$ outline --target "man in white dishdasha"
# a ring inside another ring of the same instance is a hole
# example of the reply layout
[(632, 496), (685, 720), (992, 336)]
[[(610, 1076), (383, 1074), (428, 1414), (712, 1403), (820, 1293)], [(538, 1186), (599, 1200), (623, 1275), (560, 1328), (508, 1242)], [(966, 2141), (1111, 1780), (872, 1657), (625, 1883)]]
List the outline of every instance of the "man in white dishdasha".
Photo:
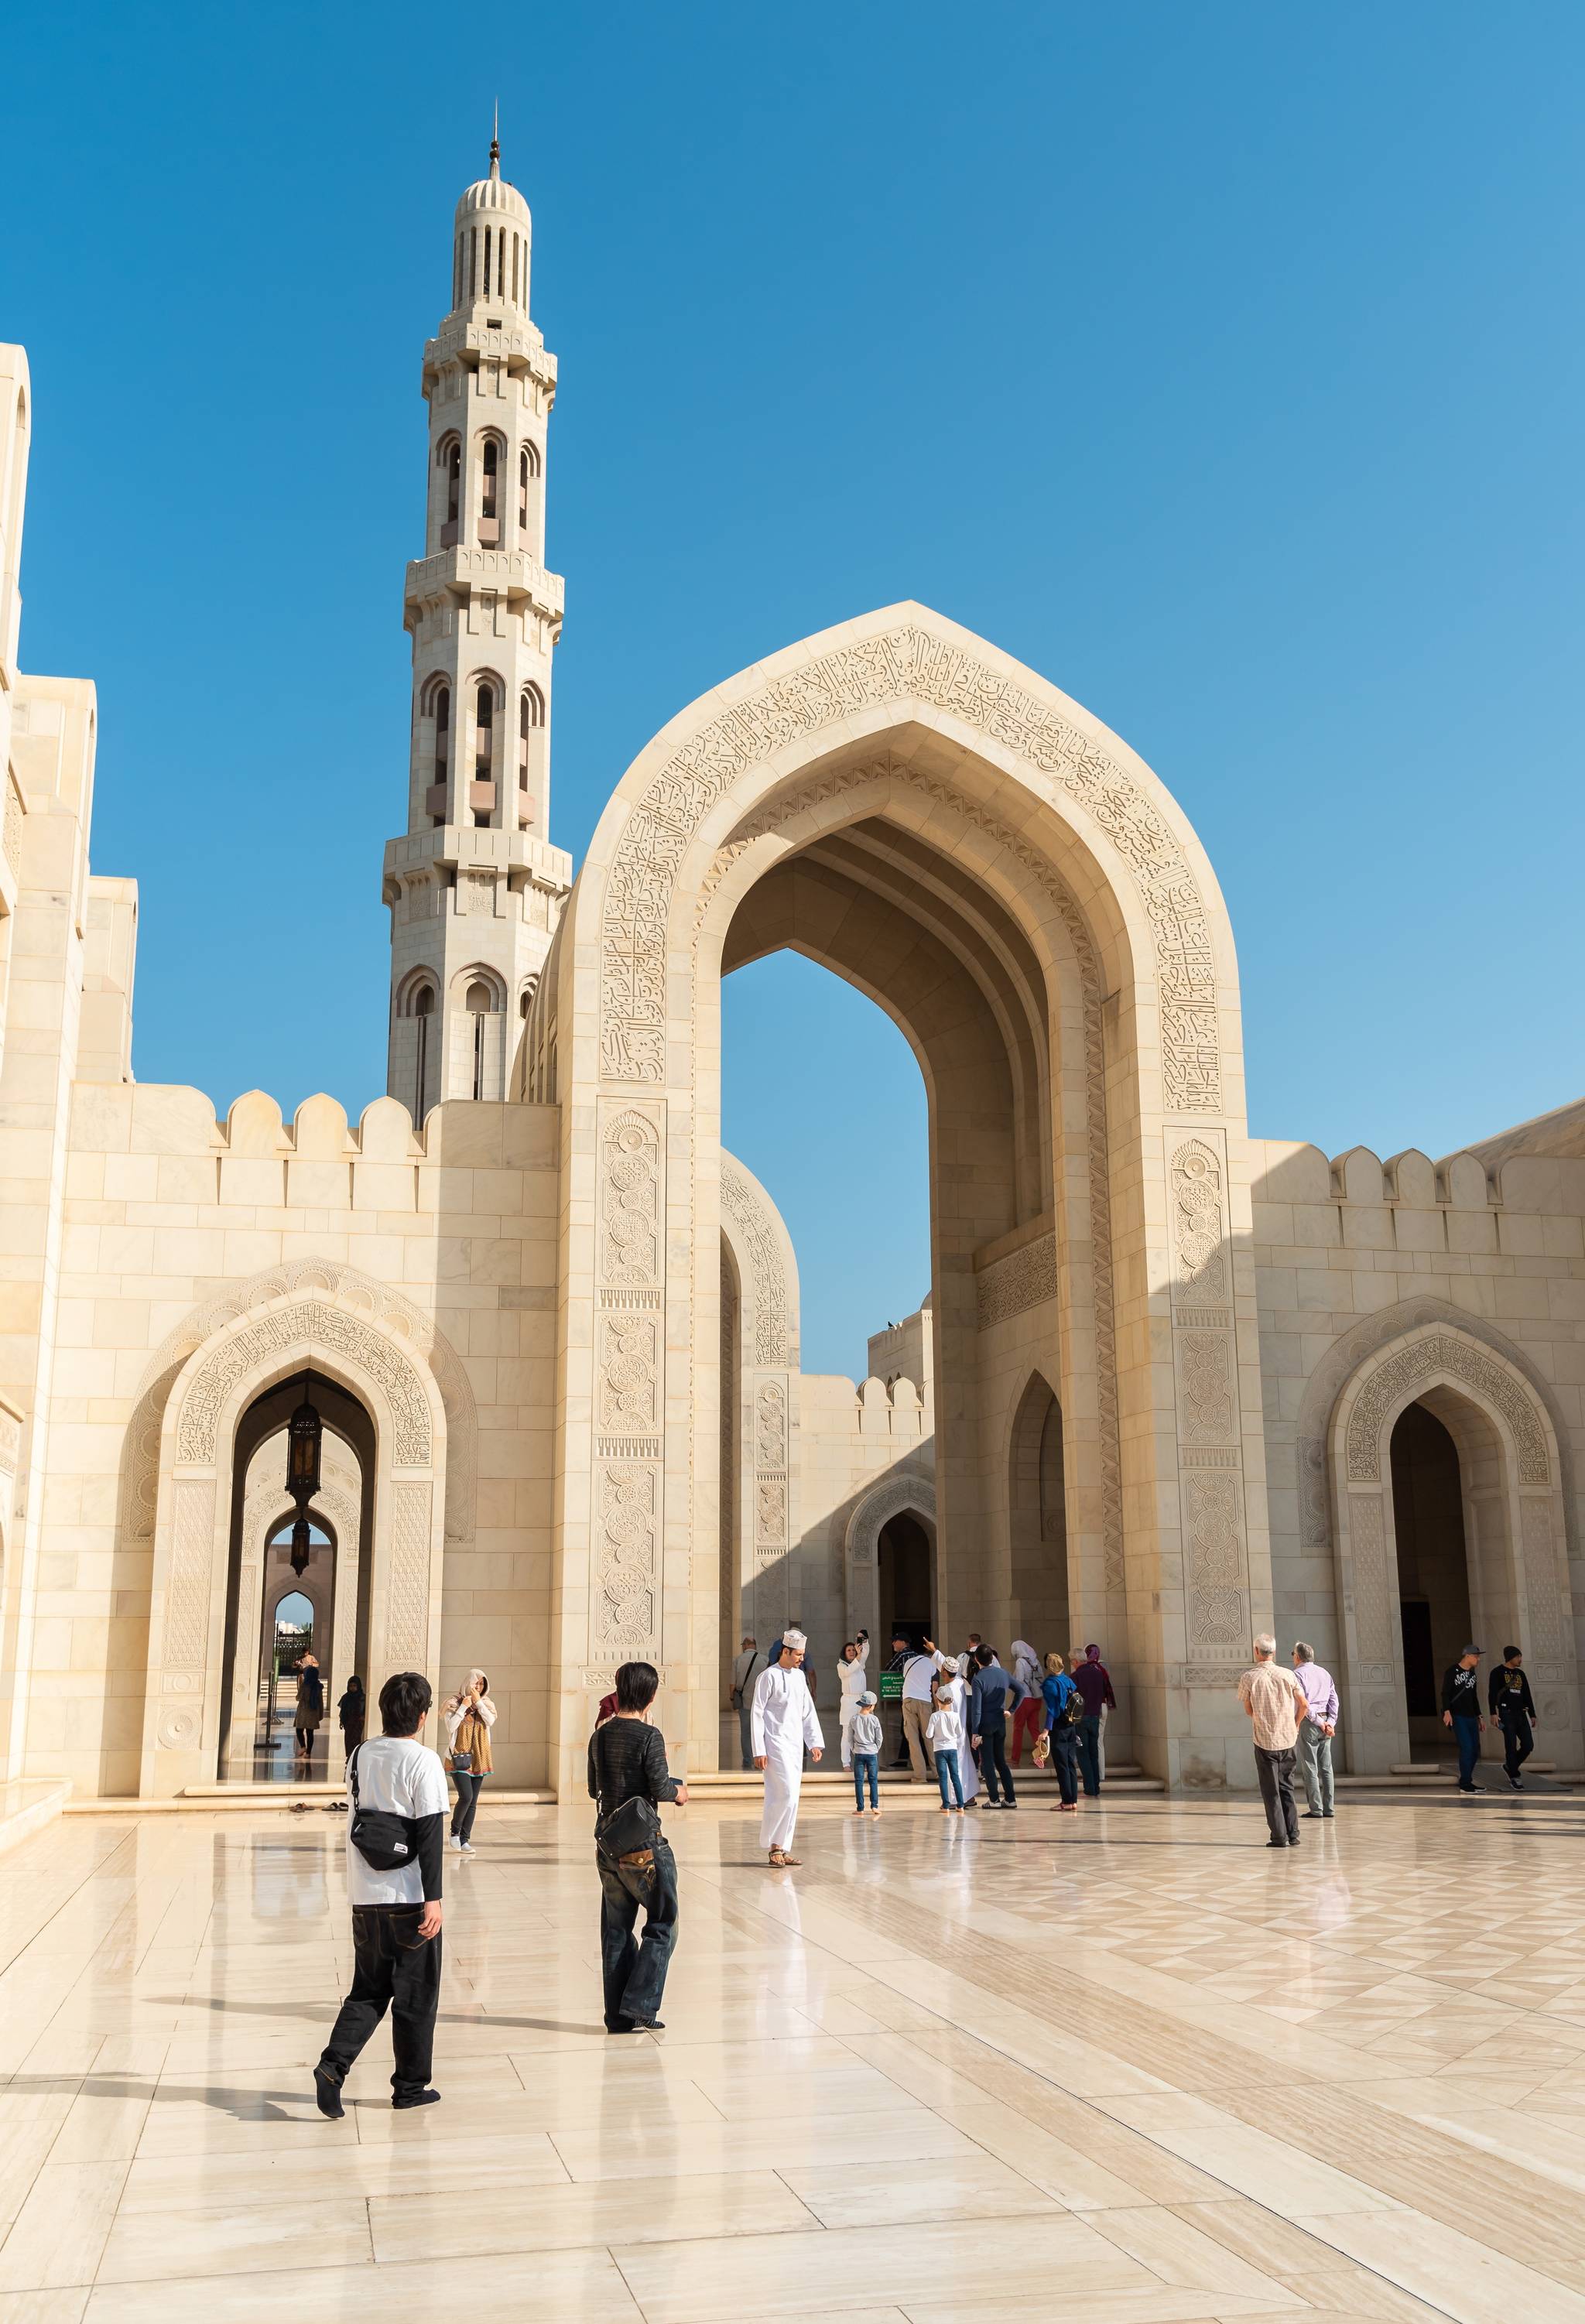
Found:
[(765, 1773), (765, 1794), (760, 1838), (770, 1865), (779, 1868), (796, 1865), (798, 1860), (787, 1852), (796, 1827), (805, 1748), (816, 1763), (822, 1757), (825, 1738), (802, 1668), (807, 1641), (802, 1632), (792, 1628), (782, 1635), (780, 1654), (755, 1682), (751, 1720), (752, 1754), (755, 1766)]

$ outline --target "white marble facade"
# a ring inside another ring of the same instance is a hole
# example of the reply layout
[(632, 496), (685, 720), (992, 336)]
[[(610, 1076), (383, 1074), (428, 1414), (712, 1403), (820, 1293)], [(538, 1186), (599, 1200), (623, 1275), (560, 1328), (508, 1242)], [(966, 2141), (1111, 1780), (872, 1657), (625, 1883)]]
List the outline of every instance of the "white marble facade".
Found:
[[(549, 677), (563, 590), (543, 564), (546, 439), (556, 369), (528, 315), (530, 216), (494, 162), (457, 207), (449, 312), (424, 355), (429, 532), (406, 587), (414, 691), (406, 833), (384, 852), (392, 948), (389, 1092), (355, 1122), (327, 1095), (286, 1120), (257, 1092), (220, 1120), (198, 1092), (131, 1078), (136, 885), (89, 871), (97, 717), (92, 685), (20, 670), (17, 594), (32, 392), (21, 349), (0, 348), (0, 1166), (5, 1194), (0, 1270), (0, 1776), (66, 1775), (85, 1794), (167, 1795), (215, 1781), (251, 1743), (286, 1412), (308, 1379), (325, 1420), (323, 1621), (332, 1672), (491, 1670), (502, 1780), (576, 1787), (591, 1704), (628, 1655), (659, 1663), (668, 1741), (696, 1770), (715, 1763), (724, 1657), (739, 1633), (802, 1618), (826, 1667), (843, 1637), (921, 1596), (940, 1634), (1102, 1641), (1122, 1699), (1111, 1742), (1176, 1788), (1249, 1782), (1248, 1738), (1230, 1689), (1254, 1629), (1306, 1636), (1340, 1676), (1349, 1765), (1384, 1772), (1424, 1746), (1424, 1667), (1457, 1626), (1525, 1649), (1556, 1763), (1580, 1764), (1585, 1162), (1577, 1108), (1439, 1161), (1251, 1139), (1246, 1127), (1235, 947), (1213, 872), (1180, 806), (1128, 746), (1042, 677), (917, 604), (887, 608), (790, 647), (678, 713), (618, 783), (578, 875), (548, 840)], [(878, 1333), (863, 1383), (801, 1370), (797, 1259), (769, 1197), (720, 1144), (720, 979), (788, 944), (859, 985), (905, 1027), (930, 1089), (932, 1286), (917, 1315)]]

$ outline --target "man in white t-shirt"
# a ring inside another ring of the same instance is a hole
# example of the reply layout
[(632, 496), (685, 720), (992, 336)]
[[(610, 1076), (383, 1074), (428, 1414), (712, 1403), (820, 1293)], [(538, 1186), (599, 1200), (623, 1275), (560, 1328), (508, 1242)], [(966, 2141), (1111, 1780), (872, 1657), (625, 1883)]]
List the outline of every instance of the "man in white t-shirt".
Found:
[[(339, 2093), (347, 2073), (390, 2006), (393, 2044), (392, 2105), (399, 2110), (438, 2101), (440, 2093), (429, 2087), (440, 1982), (443, 1841), (449, 1803), (442, 1761), (419, 1739), (433, 1696), (424, 1675), (410, 1671), (388, 1678), (378, 1698), (383, 1734), (361, 1743), (348, 1768), (349, 1817), (346, 1868), (354, 1923), (354, 1980), (313, 2076), (320, 2113), (335, 2118), (345, 2114)], [(401, 1819), (407, 1858), (392, 1869), (376, 1869), (352, 1841), (358, 1812)]]

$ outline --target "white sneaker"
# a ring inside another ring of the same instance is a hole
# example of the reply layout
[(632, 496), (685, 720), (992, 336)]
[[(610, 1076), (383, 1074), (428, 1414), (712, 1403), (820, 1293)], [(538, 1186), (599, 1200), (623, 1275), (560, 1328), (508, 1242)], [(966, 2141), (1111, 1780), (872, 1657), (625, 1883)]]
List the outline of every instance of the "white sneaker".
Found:
[(458, 1843), (461, 1852), (471, 1853), (475, 1852), (472, 1843), (466, 1840)]
[(447, 1843), (448, 1850), (455, 1852), (461, 1852), (463, 1845), (460, 1840), (455, 1837), (450, 1837)]

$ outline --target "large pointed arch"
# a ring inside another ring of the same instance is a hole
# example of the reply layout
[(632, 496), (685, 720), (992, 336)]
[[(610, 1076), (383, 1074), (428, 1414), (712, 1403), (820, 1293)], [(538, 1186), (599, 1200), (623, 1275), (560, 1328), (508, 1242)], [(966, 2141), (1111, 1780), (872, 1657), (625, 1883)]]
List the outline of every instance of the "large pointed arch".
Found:
[[(942, 1616), (1005, 1619), (1006, 1565), (984, 1521), (984, 1475), (1014, 1372), (1046, 1366), (1069, 1420), (1078, 1618), (1142, 1674), (1140, 1751), (1166, 1775), (1225, 1780), (1220, 1720), (1170, 1717), (1167, 1690), (1224, 1688), (1246, 1651), (1253, 1606), (1270, 1602), (1252, 1303), (1234, 1300), (1232, 1237), (1249, 1216), (1229, 1156), (1242, 1130), (1235, 957), (1215, 879), (1182, 811), (1127, 746), (1046, 681), (925, 607), (903, 604), (824, 633), (742, 674), (683, 712), (633, 763), (604, 816), (557, 936), (524, 1045), (532, 1088), (562, 1102), (568, 1399), (557, 1508), (571, 1577), (561, 1648), (564, 1766), (578, 1748), (578, 1665), (635, 1651), (660, 1663), (701, 1762), (711, 1757), (717, 1589), (698, 1545), (714, 1540), (720, 1429), (720, 976), (777, 946), (799, 948), (875, 999), (899, 1023), (922, 1065), (931, 1115), (935, 1321)], [(655, 1315), (653, 1409), (671, 1416), (667, 1430), (601, 1427), (602, 1382), (631, 1350), (633, 1314)], [(1210, 1231), (1218, 1268), (1198, 1268), (1179, 1246)], [(690, 1592), (665, 1597), (660, 1578), (687, 1558)]]

